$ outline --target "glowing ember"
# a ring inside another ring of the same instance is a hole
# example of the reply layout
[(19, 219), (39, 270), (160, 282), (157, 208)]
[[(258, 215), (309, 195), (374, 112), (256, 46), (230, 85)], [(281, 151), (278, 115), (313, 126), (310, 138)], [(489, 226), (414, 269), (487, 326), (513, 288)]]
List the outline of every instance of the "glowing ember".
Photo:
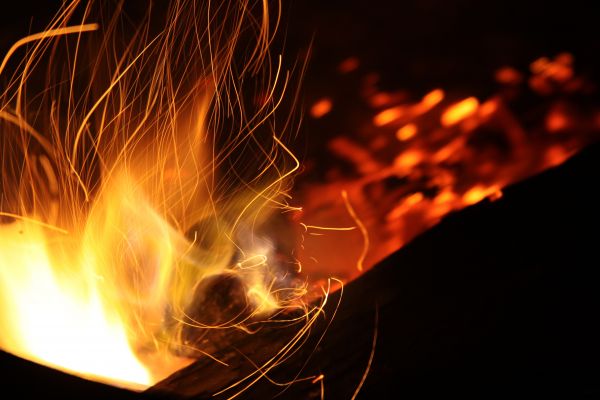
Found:
[(477, 110), (479, 103), (476, 98), (470, 97), (455, 104), (451, 106), (446, 110), (444, 112), (441, 117), (441, 121), (442, 125), (448, 127), (456, 124), (460, 122), (473, 115)]
[(406, 141), (412, 138), (417, 134), (418, 130), (417, 126), (414, 123), (410, 123), (397, 130), (396, 134), (397, 138), (401, 141)]
[(515, 69), (511, 67), (504, 67), (497, 70), (495, 74), (496, 81), (502, 84), (509, 85), (516, 85), (522, 82), (523, 78), (521, 73)]
[(359, 60), (355, 57), (351, 57), (346, 59), (339, 64), (338, 68), (341, 73), (348, 73), (354, 71), (358, 68), (360, 64)]
[(402, 117), (406, 113), (404, 112), (405, 108), (403, 107), (395, 107), (383, 111), (376, 115), (374, 119), (374, 124), (377, 126), (383, 126), (391, 123), (397, 120)]
[(439, 89), (435, 89), (424, 96), (421, 102), (422, 106), (424, 112), (428, 111), (432, 108), (439, 104), (444, 98), (445, 94), (443, 90)]
[[(497, 69), (494, 78), (502, 87), (490, 98), (457, 97), (441, 89), (433, 89), (421, 97), (412, 95), (406, 90), (381, 90), (377, 84), (379, 77), (375, 74), (342, 75), (332, 80), (344, 87), (344, 100), (353, 106), (353, 121), (363, 118), (347, 136), (337, 134), (327, 141), (332, 158), (318, 158), (310, 164), (329, 169), (324, 175), (315, 168), (305, 174), (306, 181), (299, 190), (305, 223), (315, 225), (353, 224), (353, 220), (344, 209), (340, 193), (345, 192), (354, 206), (355, 214), (368, 232), (370, 246), (362, 264), (368, 268), (436, 223), (448, 213), (487, 199), (494, 201), (502, 196), (504, 187), (564, 161), (586, 144), (599, 137), (598, 108), (576, 108), (572, 102), (580, 103), (593, 91), (594, 85), (575, 73), (573, 57), (566, 52), (553, 58), (540, 58), (531, 64), (530, 75), (508, 66)], [(324, 278), (331, 274), (349, 280), (359, 275), (360, 271), (349, 268), (360, 255), (365, 236), (353, 231), (329, 231), (316, 241), (306, 237), (300, 250), (306, 273)], [(523, 98), (534, 102), (536, 120), (522, 116)], [(349, 87), (355, 86), (357, 95), (355, 99), (347, 100)], [(336, 88), (331, 88), (328, 97), (337, 103)], [(337, 110), (339, 115), (345, 114), (341, 101)], [(344, 252), (332, 252), (331, 248), (345, 248)], [(359, 114), (356, 104), (365, 105)]]
[(333, 105), (330, 99), (326, 98), (325, 98), (316, 102), (311, 108), (310, 113), (313, 118), (320, 118), (327, 114), (331, 111)]

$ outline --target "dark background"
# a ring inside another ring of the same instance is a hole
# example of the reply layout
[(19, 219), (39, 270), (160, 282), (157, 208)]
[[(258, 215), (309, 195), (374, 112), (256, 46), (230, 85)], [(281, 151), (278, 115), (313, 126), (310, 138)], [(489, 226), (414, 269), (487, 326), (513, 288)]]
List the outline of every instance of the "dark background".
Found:
[(577, 67), (593, 75), (597, 72), (599, 43), (596, 16), (587, 2), (579, 0), (564, 2), (559, 5), (544, 1), (485, 1), (467, 0), (373, 1), (311, 0), (292, 2), (287, 13), (287, 22), (290, 51), (308, 41), (314, 33), (313, 59), (306, 80), (308, 85), (318, 80), (320, 67), (336, 64), (347, 56), (358, 56), (368, 68), (380, 72), (386, 81), (385, 88), (442, 87), (469, 90), (473, 88), (481, 94), (490, 89), (490, 72), (505, 64), (523, 68), (539, 56), (551, 56), (566, 51), (574, 54)]
[[(595, 76), (599, 62), (600, 43), (598, 39), (597, 17), (588, 1), (574, 0), (555, 5), (551, 2), (534, 0), (524, 1), (431, 0), (377, 1), (337, 0), (294, 0), (283, 2), (282, 25), (280, 39), (285, 39), (285, 51), (288, 61), (301, 54), (314, 38), (309, 70), (304, 79), (307, 88), (319, 82), (320, 70), (336, 65), (347, 56), (358, 56), (366, 66), (385, 77), (387, 88), (435, 87), (439, 86), (469, 90), (473, 87), (481, 92), (489, 90), (490, 72), (503, 65), (525, 67), (537, 57), (554, 55), (565, 50), (574, 54), (579, 69)], [(0, 51), (5, 52), (12, 43), (28, 33), (40, 30), (54, 13), (61, 1), (38, 1), (25, 0), (11, 3), (10, 10), (4, 9), (0, 16)], [(146, 9), (148, 1), (126, 0), (124, 9), (134, 18)], [(164, 9), (168, 1), (155, 1), (157, 10)]]

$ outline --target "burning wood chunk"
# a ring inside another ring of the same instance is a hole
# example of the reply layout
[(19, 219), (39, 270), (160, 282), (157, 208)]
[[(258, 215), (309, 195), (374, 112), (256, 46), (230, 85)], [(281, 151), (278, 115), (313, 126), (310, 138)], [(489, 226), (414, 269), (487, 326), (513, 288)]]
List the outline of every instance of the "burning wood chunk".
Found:
[(224, 273), (206, 278), (195, 288), (194, 300), (185, 312), (186, 320), (182, 332), (184, 346), (181, 350), (186, 356), (195, 357), (205, 354), (209, 354), (220, 348), (229, 346), (232, 339), (237, 338), (239, 341), (240, 332), (235, 333), (236, 328), (241, 331), (252, 315), (252, 307), (246, 295), (247, 290), (242, 281), (233, 274)]

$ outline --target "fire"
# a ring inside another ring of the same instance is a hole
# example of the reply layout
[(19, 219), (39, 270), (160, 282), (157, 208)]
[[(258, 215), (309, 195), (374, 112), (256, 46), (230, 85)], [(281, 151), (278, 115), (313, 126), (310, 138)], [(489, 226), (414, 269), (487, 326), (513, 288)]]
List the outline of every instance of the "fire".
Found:
[(420, 105), (424, 112), (428, 111), (440, 103), (444, 98), (445, 94), (442, 89), (435, 89), (423, 96)]
[[(369, 107), (351, 137), (336, 133), (323, 144), (344, 165), (326, 164), (325, 182), (301, 185), (302, 209), (290, 205), (291, 179), (301, 167), (298, 159), (288, 147), (281, 126), (290, 127), (292, 118), (276, 124), (275, 115), (291, 82), (282, 60), (268, 51), (280, 16), (264, 1), (243, 0), (237, 7), (173, 0), (160, 29), (153, 28), (151, 9), (139, 25), (115, 15), (107, 21), (90, 22), (93, 15), (107, 15), (101, 3), (72, 1), (65, 3), (47, 29), (19, 40), (10, 48), (0, 65), (4, 85), (0, 97), (2, 172), (0, 183), (0, 347), (20, 356), (85, 377), (136, 389), (145, 388), (202, 356), (224, 364), (211, 353), (222, 344), (214, 340), (214, 332), (223, 330), (248, 333), (280, 312), (284, 324), (300, 324), (299, 332), (252, 374), (227, 388), (243, 387), (242, 391), (293, 353), (323, 309), (304, 305), (307, 286), (298, 276), (353, 278), (452, 212), (487, 199), (498, 200), (507, 185), (566, 160), (592, 138), (572, 135), (580, 127), (598, 126), (600, 111), (587, 120), (566, 106), (569, 95), (585, 93), (586, 80), (575, 73), (573, 57), (566, 53), (532, 62), (529, 76), (510, 67), (501, 67), (494, 79), (504, 87), (488, 98), (453, 94), (435, 86), (417, 94), (378, 89), (376, 73), (364, 76), (360, 58), (348, 57), (333, 68), (344, 80), (360, 79), (360, 101), (341, 101), (333, 93), (323, 96), (308, 109), (315, 123), (347, 114), (344, 104)], [(548, 99), (540, 129), (521, 121), (512, 107), (515, 96), (526, 89)], [(284, 227), (270, 233), (270, 217), (277, 211), (304, 227), (300, 244), (286, 236)]]
[[(79, 282), (65, 282), (54, 275), (43, 230), (36, 224), (17, 222), (0, 228), (0, 253), (2, 257), (0, 273), (3, 300), (1, 304), (3, 325), (2, 347), (13, 351), (22, 356), (54, 366), (60, 366), (70, 371), (76, 371), (88, 376), (100, 376), (115, 380), (148, 385), (152, 379), (130, 349), (123, 325), (117, 320), (112, 320), (105, 312), (98, 292), (83, 293)], [(95, 345), (87, 345), (88, 340)]]
[(323, 98), (315, 103), (311, 108), (310, 113), (313, 118), (320, 118), (324, 116), (330, 112), (333, 106), (331, 100), (327, 98)]
[[(270, 123), (288, 81), (280, 64), (271, 67), (268, 47), (273, 34), (268, 4), (247, 2), (236, 11), (183, 0), (172, 2), (163, 28), (155, 33), (150, 23), (151, 9), (136, 29), (125, 29), (118, 12), (106, 22), (88, 23), (92, 15), (103, 15), (101, 3), (88, 2), (82, 10), (78, 1), (66, 2), (47, 29), (18, 41), (8, 52), (0, 67), (0, 74), (8, 80), (0, 96), (2, 175), (0, 183), (0, 291), (1, 348), (20, 356), (89, 378), (141, 390), (191, 362), (194, 357), (211, 356), (211, 331), (227, 329), (250, 332), (246, 326), (285, 309), (303, 309), (304, 286), (285, 271), (273, 239), (264, 233), (267, 220), (274, 210), (295, 211), (287, 202), (289, 180), (299, 163)], [(265, 94), (255, 109), (246, 103), (241, 85), (248, 80)], [(231, 296), (231, 309), (202, 308), (213, 295)], [(246, 51), (246, 64), (232, 67), (237, 51)], [(48, 79), (40, 89), (34, 76)], [(83, 15), (81, 24), (75, 21), (75, 15)]]
[(497, 199), (501, 197), (501, 190), (496, 186), (491, 186), (477, 185), (464, 193), (463, 198), (463, 202), (467, 205), (475, 204), (486, 198)]
[[(352, 125), (337, 121), (347, 135), (336, 135), (327, 139), (331, 157), (325, 158), (316, 153), (310, 165), (319, 165), (321, 169), (307, 170), (298, 190), (306, 224), (317, 225), (350, 224), (359, 219), (367, 235), (356, 231), (331, 231), (315, 240), (306, 238), (301, 248), (307, 273), (324, 278), (331, 274), (350, 280), (437, 223), (449, 213), (486, 200), (493, 201), (503, 196), (506, 186), (563, 162), (588, 143), (599, 138), (598, 107), (574, 107), (592, 97), (595, 85), (575, 71), (575, 58), (566, 52), (552, 57), (541, 57), (531, 63), (529, 73), (505, 65), (490, 75), (490, 81), (501, 87), (488, 97), (467, 96), (434, 87), (423, 95), (402, 89), (394, 91), (378, 87), (379, 75), (372, 73), (360, 75), (360, 69), (348, 74), (341, 70), (328, 80), (343, 88), (343, 102), (336, 97), (337, 87), (331, 87), (327, 97), (337, 104), (336, 115), (353, 114)], [(355, 210), (351, 217), (341, 203), (341, 193), (346, 193)], [(366, 254), (361, 249), (368, 234), (370, 246)], [(357, 258), (361, 259), (361, 268), (349, 268)], [(533, 102), (529, 114), (523, 109), (529, 102)], [(352, 111), (343, 109), (344, 104), (354, 104)], [(331, 252), (330, 248), (345, 248), (344, 252)], [(353, 89), (357, 98), (348, 98)], [(331, 130), (331, 119), (326, 130)]]

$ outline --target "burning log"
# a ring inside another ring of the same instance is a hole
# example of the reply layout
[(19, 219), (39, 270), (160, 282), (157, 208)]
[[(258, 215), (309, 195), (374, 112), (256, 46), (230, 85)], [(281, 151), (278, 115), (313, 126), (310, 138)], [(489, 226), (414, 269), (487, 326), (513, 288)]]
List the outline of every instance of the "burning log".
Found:
[[(274, 370), (245, 393), (252, 398), (270, 398), (283, 391), (286, 399), (320, 398), (322, 389), (326, 398), (351, 398), (365, 374), (371, 354), (372, 361), (359, 397), (370, 398), (458, 393), (512, 393), (516, 390), (532, 393), (599, 394), (600, 388), (592, 372), (599, 355), (597, 338), (600, 333), (594, 319), (600, 300), (595, 286), (600, 277), (593, 260), (597, 260), (594, 236), (589, 234), (600, 224), (600, 212), (594, 200), (594, 188), (589, 183), (598, 179), (600, 148), (596, 145), (561, 166), (520, 184), (507, 188), (503, 197), (495, 202), (485, 201), (446, 218), (438, 225), (330, 297), (323, 317), (314, 328), (308, 341), (282, 368)], [(229, 367), (204, 358), (153, 387), (148, 393), (175, 393), (191, 398), (208, 398), (220, 392), (216, 398), (227, 398), (243, 388), (244, 384), (225, 389), (256, 369), (267, 350), (280, 346), (287, 340), (279, 330), (265, 330), (244, 338), (214, 356), (228, 361)], [(291, 378), (297, 382), (290, 385), (274, 385), (270, 381), (289, 382)]]

